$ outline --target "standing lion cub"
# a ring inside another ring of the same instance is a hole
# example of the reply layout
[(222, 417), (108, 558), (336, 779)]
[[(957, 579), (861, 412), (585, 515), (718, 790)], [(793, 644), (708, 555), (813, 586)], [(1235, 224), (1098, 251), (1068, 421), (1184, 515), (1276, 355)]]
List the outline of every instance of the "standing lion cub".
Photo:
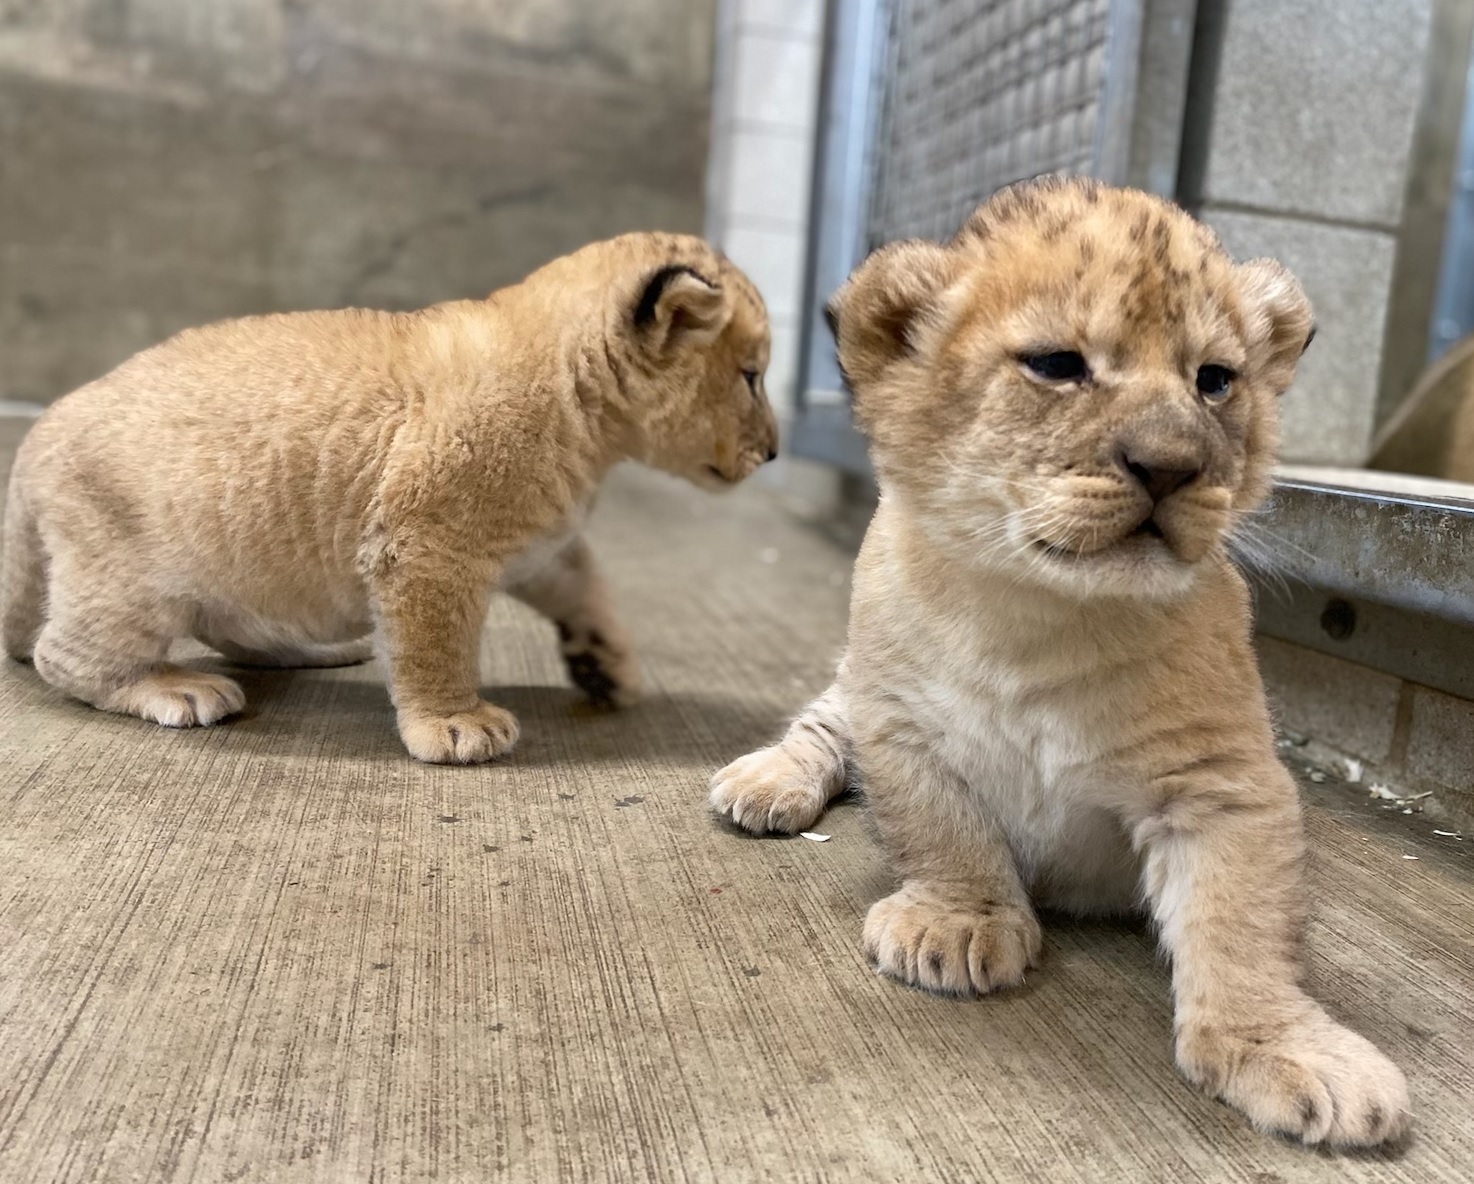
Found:
[(170, 642), (193, 636), (241, 664), (324, 666), (364, 660), (372, 631), (385, 658), (402, 741), (417, 759), (440, 762), (482, 762), (509, 751), (518, 736), (515, 717), (478, 696), (478, 644), (491, 589), (500, 586), (556, 622), (570, 675), (591, 698), (618, 705), (639, 689), (632, 653), (577, 527), (602, 477), (618, 460), (635, 459), (714, 488), (738, 482), (775, 454), (776, 425), (761, 384), (770, 346), (766, 312), (751, 282), (698, 238), (637, 233), (587, 247), (480, 301), (454, 302), (404, 314), (352, 310), (251, 317), (184, 332), (59, 401), (37, 422), (20, 449), (11, 478), (0, 580), (0, 631), (8, 654), (33, 661), (44, 680), (97, 707), (180, 727), (213, 723), (241, 709), (245, 699), (236, 681), (168, 663)]
[(1244, 1111), (1259, 1127), (1316, 1143), (1369, 1146), (1401, 1135), (1410, 1122), (1403, 1074), (1368, 1041), (1337, 1023), (1298, 985), (1304, 845), (1295, 783), (1278, 761), (1252, 646), (1249, 595), (1225, 552), (1226, 536), (1267, 495), (1276, 442), (1278, 401), (1312, 332), (1311, 310), (1297, 280), (1272, 260), (1234, 265), (1209, 231), (1175, 207), (1141, 193), (1055, 180), (1015, 186), (981, 206), (950, 246), (905, 242), (878, 251), (847, 282), (832, 302), (839, 352), (871, 450), (882, 494), (856, 566), (848, 650), (833, 687), (803, 713), (778, 745), (744, 757), (714, 776), (713, 805), (751, 832), (806, 830), (851, 778), (860, 783), (902, 884), (868, 911), (862, 941), (883, 972), (930, 990), (967, 995), (1018, 985), (1042, 953), (1036, 905), (1090, 914), (1149, 909), (1173, 962), (1177, 1063), (1192, 1081)]

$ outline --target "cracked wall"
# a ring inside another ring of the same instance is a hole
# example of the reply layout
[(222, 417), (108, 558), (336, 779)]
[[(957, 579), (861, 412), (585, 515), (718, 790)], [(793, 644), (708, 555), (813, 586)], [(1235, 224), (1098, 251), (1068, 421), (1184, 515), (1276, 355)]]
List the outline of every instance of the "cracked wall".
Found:
[(484, 293), (587, 241), (640, 227), (701, 231), (715, 0), (0, 0), (0, 399), (48, 402), (183, 326), (256, 311), (356, 304), (400, 308)]

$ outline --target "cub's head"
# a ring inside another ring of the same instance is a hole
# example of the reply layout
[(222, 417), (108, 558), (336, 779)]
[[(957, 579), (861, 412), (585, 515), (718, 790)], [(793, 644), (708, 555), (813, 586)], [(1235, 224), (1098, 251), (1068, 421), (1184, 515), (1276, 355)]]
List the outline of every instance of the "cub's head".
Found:
[(1296, 278), (1273, 260), (1234, 264), (1211, 231), (1161, 199), (1084, 180), (1050, 178), (1013, 186), (983, 204), (949, 245), (905, 241), (879, 250), (857, 269), (830, 304), (840, 355), (883, 487), (913, 507), (925, 533), (955, 559), (1076, 594), (1164, 598), (1186, 591), (1203, 560), (1220, 552), (1235, 523), (1268, 493), (1277, 438), (1278, 403), (1313, 332), (1310, 306)]
[(777, 454), (777, 424), (763, 384), (770, 351), (769, 325), (764, 303), (752, 283), (734, 264), (700, 240), (685, 235), (628, 235), (610, 244), (625, 251), (626, 284), (614, 286), (620, 294), (606, 329), (610, 365), (619, 380), (632, 437), (631, 451), (638, 459), (706, 487), (720, 489), (736, 484)]

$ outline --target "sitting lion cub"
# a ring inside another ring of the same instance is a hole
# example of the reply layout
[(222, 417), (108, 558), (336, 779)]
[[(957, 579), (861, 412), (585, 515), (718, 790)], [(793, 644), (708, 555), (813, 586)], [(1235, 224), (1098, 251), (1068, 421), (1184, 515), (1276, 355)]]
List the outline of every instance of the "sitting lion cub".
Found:
[(243, 691), (229, 678), (170, 665), (165, 654), (174, 639), (194, 636), (238, 663), (320, 667), (365, 659), (372, 629), (386, 662), (401, 739), (419, 760), (481, 762), (509, 751), (519, 732), (514, 716), (478, 697), (478, 641), (493, 586), (519, 597), (557, 623), (571, 677), (594, 699), (619, 704), (638, 691), (633, 656), (577, 527), (602, 477), (619, 460), (633, 458), (714, 488), (739, 482), (775, 453), (776, 425), (761, 383), (770, 345), (766, 313), (755, 288), (735, 267), (697, 238), (639, 233), (585, 247), (482, 301), (453, 302), (406, 314), (351, 310), (246, 318), (184, 332), (59, 401), (38, 421), (19, 451), (10, 485), (0, 583), (0, 629), (8, 654), (33, 661), (44, 680), (97, 707), (180, 727), (212, 723), (243, 708)]
[(1267, 495), (1276, 441), (1277, 404), (1312, 333), (1311, 310), (1297, 280), (1272, 260), (1234, 265), (1209, 230), (1158, 198), (1083, 181), (1048, 180), (1012, 187), (981, 206), (950, 246), (903, 242), (874, 253), (833, 299), (839, 355), (871, 448), (882, 496), (856, 566), (848, 650), (833, 687), (803, 713), (778, 746), (747, 755), (714, 776), (712, 803), (750, 832), (807, 830), (851, 778), (861, 784), (902, 886), (868, 911), (863, 944), (885, 973), (930, 990), (968, 995), (1018, 985), (1042, 953), (1036, 905), (1094, 914), (1149, 907), (1173, 960), (1177, 1062), (1191, 1080), (1244, 1111), (1258, 1126), (1315, 1143), (1370, 1145), (1398, 1136), (1409, 1124), (1404, 1076), (1371, 1043), (1332, 1020), (1298, 985), (1303, 843), (1296, 786), (1278, 760), (1252, 648), (1249, 595), (1224, 550), (1228, 533)]

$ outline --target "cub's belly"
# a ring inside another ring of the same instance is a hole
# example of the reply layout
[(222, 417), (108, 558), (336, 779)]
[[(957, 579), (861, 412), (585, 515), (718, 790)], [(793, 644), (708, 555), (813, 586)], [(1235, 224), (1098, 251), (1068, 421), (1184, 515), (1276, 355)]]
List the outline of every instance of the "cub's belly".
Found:
[(335, 581), (302, 582), (295, 590), (281, 587), (244, 589), (246, 595), (209, 594), (198, 599), (196, 634), (206, 641), (222, 640), (250, 649), (270, 652), (281, 647), (339, 643), (363, 637), (373, 629), (367, 594), (357, 577)]
[(1023, 881), (1036, 904), (1082, 914), (1123, 914), (1137, 908), (1141, 867), (1119, 815), (1104, 804), (1113, 783), (1113, 772), (1103, 763), (1093, 763), (1065, 721), (1007, 720), (1007, 711), (978, 711), (963, 719), (954, 719), (939, 740), (943, 764), (960, 774), (968, 808), (984, 813), (1007, 841)]
[(547, 571), (550, 566), (557, 562), (562, 552), (572, 540), (576, 532), (572, 530), (568, 530), (536, 539), (523, 551), (505, 565), (498, 583), (498, 589), (505, 590), (517, 587), (537, 577)]
[(1070, 824), (1040, 844), (1038, 831), (1013, 830), (1009, 837), (1030, 895), (1037, 905), (1084, 915), (1123, 915), (1139, 908), (1141, 865), (1115, 815), (1099, 810), (1086, 810), (1070, 818)]
[[(218, 573), (201, 582), (195, 596), (201, 605), (201, 635), (222, 638), (253, 648), (267, 648), (273, 644), (330, 644), (360, 638), (373, 628), (368, 589), (349, 552), (339, 555), (320, 555), (315, 563), (281, 564), (270, 572)], [(505, 590), (546, 571), (569, 545), (587, 513), (580, 508), (571, 523), (535, 538), (505, 565), (498, 587)]]

